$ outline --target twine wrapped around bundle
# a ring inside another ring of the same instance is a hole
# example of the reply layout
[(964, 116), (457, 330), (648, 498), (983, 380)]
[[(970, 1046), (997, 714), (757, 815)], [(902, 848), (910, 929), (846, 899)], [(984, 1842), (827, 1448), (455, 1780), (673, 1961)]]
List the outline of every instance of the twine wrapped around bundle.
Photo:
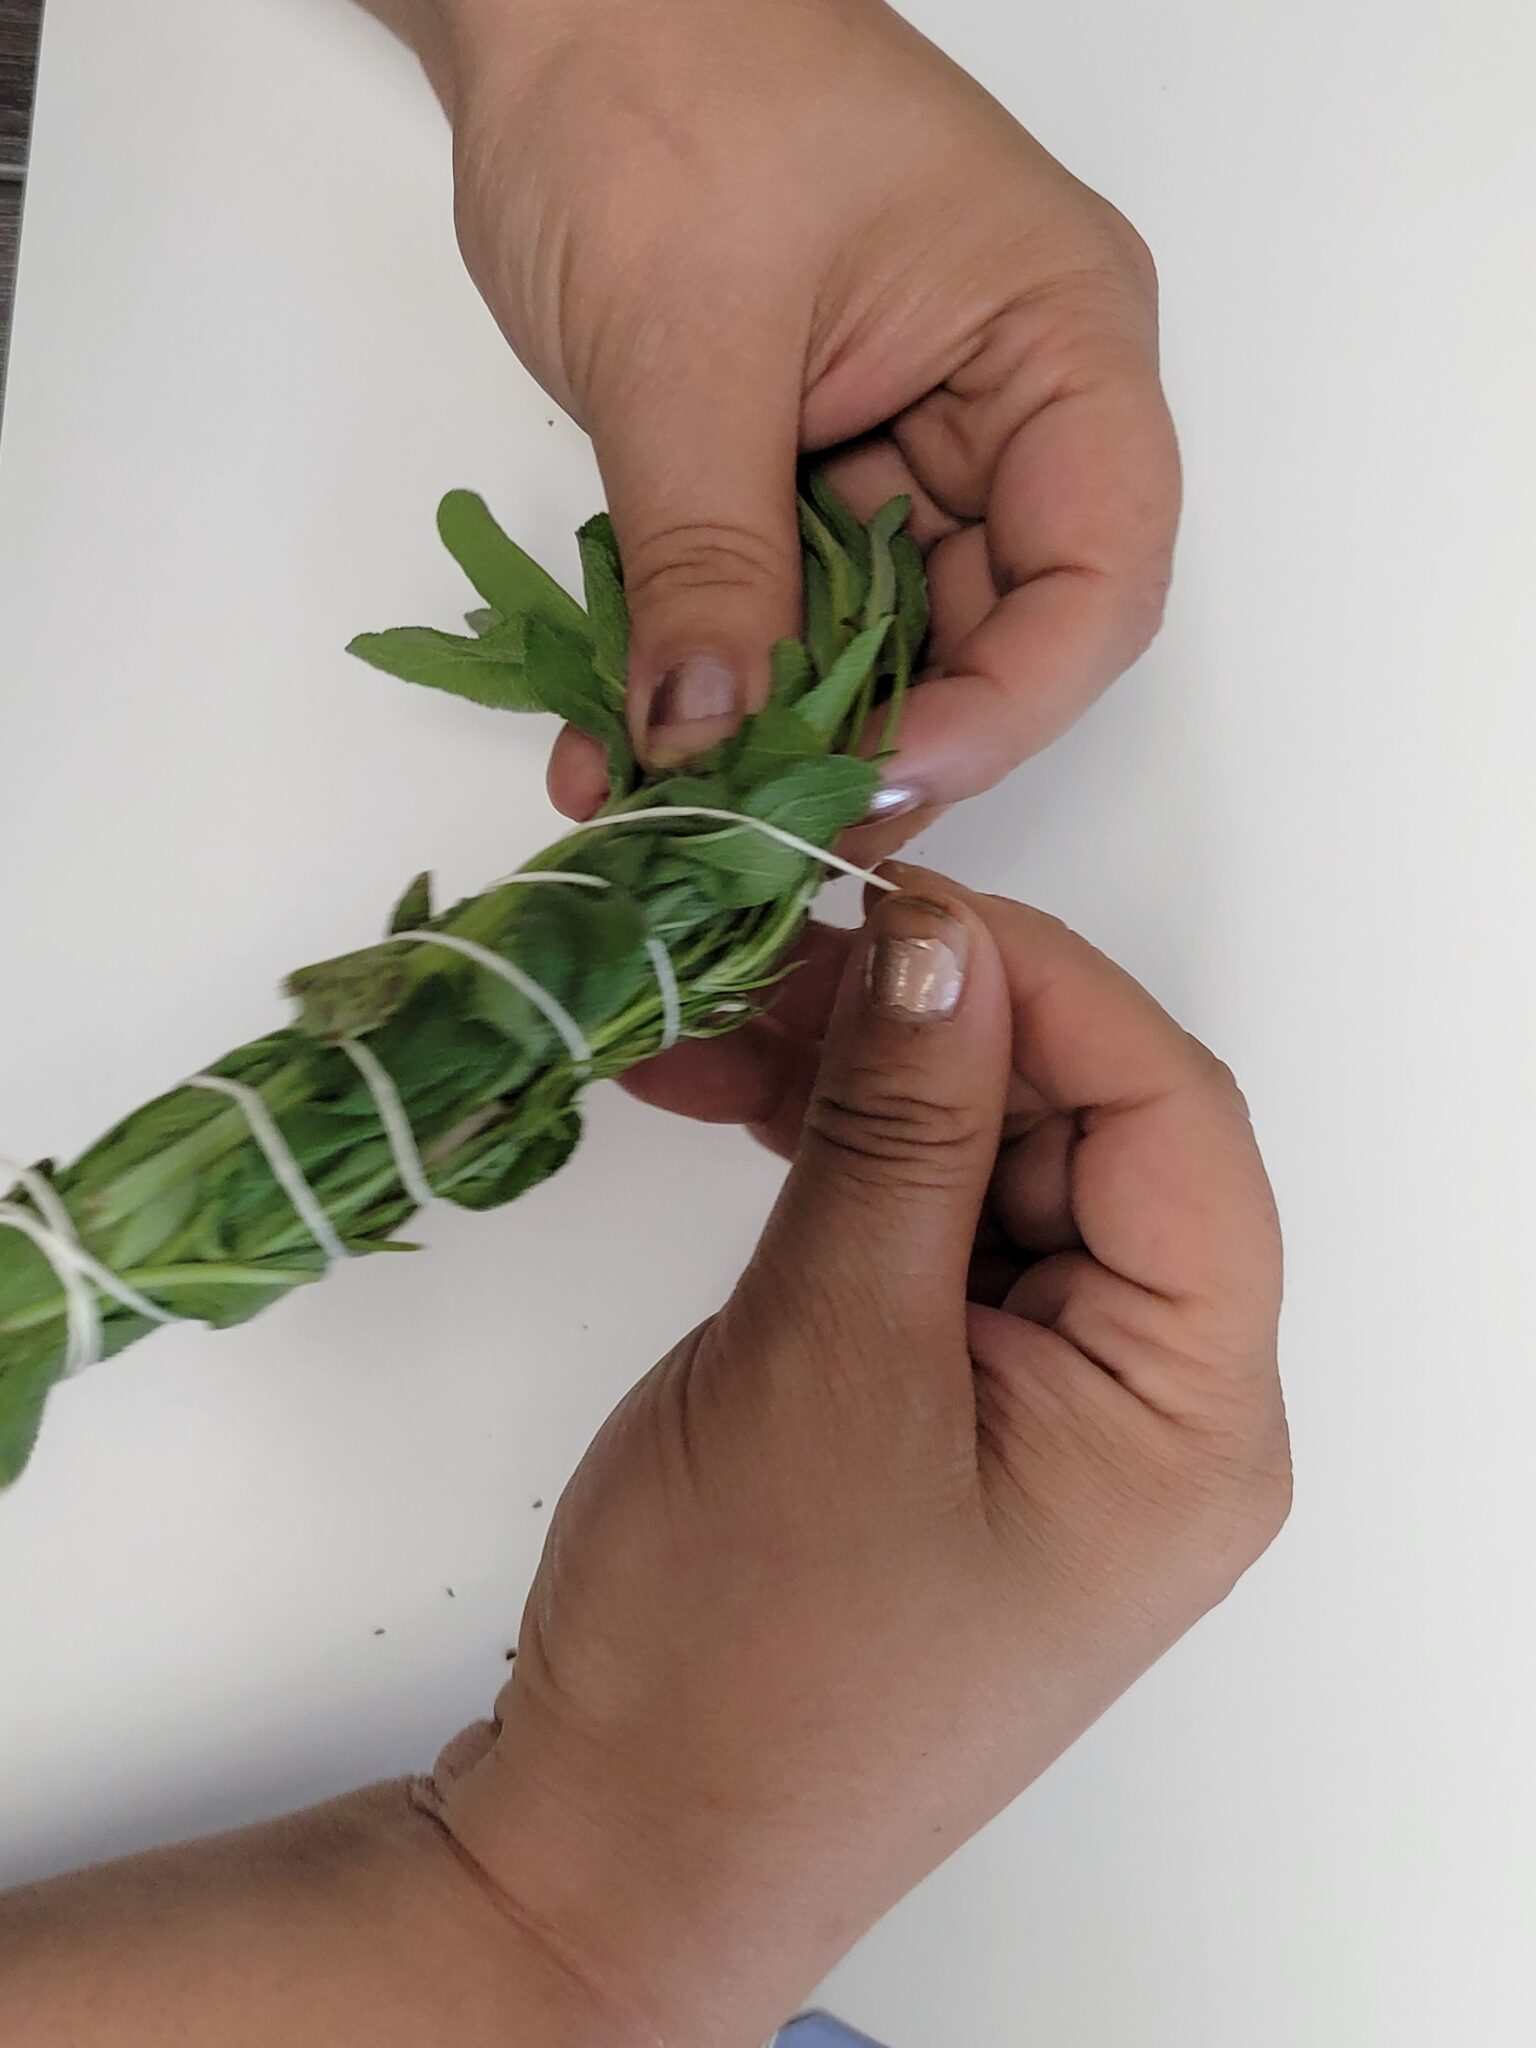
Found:
[(221, 1329), (246, 1320), (343, 1257), (405, 1248), (394, 1235), (430, 1197), (478, 1210), (499, 1207), (556, 1172), (577, 1144), (581, 1090), (680, 1041), (738, 1027), (776, 980), (827, 868), (850, 869), (830, 846), (867, 812), (879, 769), (859, 748), (892, 732), (928, 627), (924, 571), (898, 499), (863, 525), (816, 481), (800, 504), (805, 576), (805, 638), (775, 647), (771, 702), (683, 775), (642, 775), (631, 752), (623, 704), (629, 633), (621, 566), (606, 516), (581, 530), (585, 610), (500, 531), (479, 499), (457, 491), (439, 509), (441, 534), (484, 600), (468, 638), (416, 627), (360, 637), (351, 650), (388, 673), (499, 709), (552, 711), (597, 737), (607, 751), (611, 794), (605, 809), (516, 873), (436, 916), (425, 875), (407, 888), (380, 944), (294, 973), (287, 985), (299, 1008), (294, 1023), (241, 1047), (127, 1117), (71, 1165), (0, 1170), (0, 1325), (0, 1486), (15, 1478), (30, 1456), (49, 1388), (169, 1322), (193, 1319)]

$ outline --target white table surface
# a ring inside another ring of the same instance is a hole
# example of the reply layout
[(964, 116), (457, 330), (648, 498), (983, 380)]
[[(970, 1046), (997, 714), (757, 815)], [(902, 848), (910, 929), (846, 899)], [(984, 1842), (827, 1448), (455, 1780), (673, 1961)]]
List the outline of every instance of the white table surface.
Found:
[[(1058, 909), (1143, 976), (1246, 1080), (1288, 1220), (1291, 1278), (1285, 1349), (1300, 1487), (1291, 1529), (1242, 1589), (1009, 1814), (878, 1930), (836, 1976), (826, 2001), (894, 2048), (1444, 2048), (1522, 2048), (1532, 2038), (1531, 1931), (1536, 1908), (1536, 1359), (1532, 1358), (1533, 844), (1536, 395), (1532, 15), (1505, 0), (1088, 0), (1076, 7), (923, 0), (911, 10), (1058, 152), (1136, 217), (1159, 255), (1190, 502), (1169, 626), (1141, 668), (1051, 756), (929, 835), (935, 864)], [(0, 1150), (70, 1153), (126, 1108), (273, 1018), (281, 972), (371, 934), (404, 878), (430, 862), (451, 890), (499, 873), (548, 834), (540, 734), (386, 682), (340, 652), (358, 627), (453, 615), (462, 592), (431, 531), (439, 490), (471, 483), (561, 572), (596, 491), (588, 450), (512, 363), (456, 263), (444, 132), (412, 69), (373, 26), (327, 0), (50, 0), (0, 479)], [(493, 1694), (554, 1495), (628, 1379), (722, 1294), (766, 1209), (776, 1170), (729, 1134), (666, 1125), (606, 1090), (577, 1163), (512, 1212), (431, 1217), (426, 1258), (370, 1263), (227, 1337), (169, 1332), (56, 1399), (34, 1469), (0, 1505), (0, 1879), (15, 1880), (416, 1768)]]

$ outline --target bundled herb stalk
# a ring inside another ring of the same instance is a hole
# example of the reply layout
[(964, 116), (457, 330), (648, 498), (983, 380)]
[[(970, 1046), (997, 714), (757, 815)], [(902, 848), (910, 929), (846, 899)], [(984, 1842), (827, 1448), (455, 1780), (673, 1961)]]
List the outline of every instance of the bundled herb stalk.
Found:
[(643, 775), (630, 748), (624, 702), (629, 633), (621, 565), (606, 515), (581, 529), (585, 609), (501, 532), (478, 497), (452, 492), (439, 510), (440, 533), (483, 601), (464, 637), (416, 627), (359, 637), (350, 650), (386, 673), (497, 709), (551, 711), (595, 736), (606, 749), (612, 794), (602, 814), (499, 883), (436, 915), (426, 875), (404, 891), (382, 942), (293, 974), (298, 1017), (128, 1116), (72, 1165), (1, 1172), (0, 1299), (0, 1486), (28, 1460), (49, 1388), (64, 1375), (119, 1352), (161, 1324), (190, 1318), (221, 1329), (248, 1319), (343, 1256), (405, 1248), (395, 1234), (430, 1196), (482, 1211), (508, 1202), (557, 1171), (578, 1142), (580, 1092), (678, 1040), (734, 1028), (774, 983), (832, 856), (817, 854), (864, 814), (878, 777), (868, 744), (890, 738), (927, 629), (925, 576), (897, 499), (865, 526), (816, 481), (800, 503), (805, 585), (805, 637), (774, 648), (772, 701), (686, 775)]

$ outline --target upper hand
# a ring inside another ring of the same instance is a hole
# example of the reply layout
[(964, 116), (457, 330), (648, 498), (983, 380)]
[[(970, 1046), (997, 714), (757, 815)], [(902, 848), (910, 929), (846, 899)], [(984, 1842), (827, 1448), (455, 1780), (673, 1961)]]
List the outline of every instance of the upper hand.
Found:
[[(913, 696), (886, 782), (909, 816), (985, 788), (1060, 732), (1147, 645), (1160, 617), (1178, 508), (1177, 454), (1158, 378), (1155, 285), (1147, 251), (1124, 219), (1053, 160), (994, 100), (877, 0), (432, 0), (450, 27), (433, 66), (455, 125), (458, 224), (467, 262), (513, 347), (542, 384), (593, 436), (625, 562), (633, 615), (632, 714), (641, 755), (662, 766), (704, 749), (765, 696), (770, 642), (800, 629), (795, 467), (800, 452), (831, 450), (831, 480), (860, 513), (904, 490), (928, 556), (935, 612), (930, 678)], [(579, 735), (565, 734), (551, 769), (556, 801), (578, 816), (602, 799), (601, 759)]]
[(1274, 1361), (1280, 1263), (1273, 1207), (1241, 1097), (1226, 1071), (1126, 976), (1050, 918), (904, 870), (906, 894), (878, 904), (864, 934), (822, 937), (772, 1025), (658, 1062), (645, 1092), (711, 1114), (747, 1113), (795, 1159), (757, 1254), (728, 1304), (653, 1371), (611, 1417), (558, 1508), (496, 1727), (473, 1731), (443, 1758), (436, 1796), (461, 1849), (618, 2018), (614, 2039), (752, 2048), (871, 1921), (1027, 1783), (1234, 1582), (1276, 1531), (1287, 1501), (1286, 1433)]

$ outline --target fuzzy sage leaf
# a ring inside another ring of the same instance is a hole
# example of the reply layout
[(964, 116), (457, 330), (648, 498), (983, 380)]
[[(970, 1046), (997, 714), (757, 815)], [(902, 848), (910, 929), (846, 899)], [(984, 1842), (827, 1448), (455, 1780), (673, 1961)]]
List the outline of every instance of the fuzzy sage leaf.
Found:
[[(352, 651), (386, 673), (497, 709), (551, 711), (597, 736), (608, 752), (612, 789), (606, 812), (482, 893), (438, 911), (424, 875), (404, 892), (379, 943), (294, 972), (297, 1020), (231, 1051), (207, 1071), (237, 1087), (235, 1099), (180, 1085), (134, 1111), (69, 1166), (37, 1168), (42, 1180), (0, 1195), (25, 1224), (0, 1226), (0, 1485), (15, 1477), (31, 1453), (48, 1393), (65, 1366), (71, 1295), (91, 1310), (94, 1352), (109, 1359), (157, 1327), (143, 1310), (229, 1328), (324, 1275), (326, 1259), (240, 1104), (254, 1098), (333, 1233), (353, 1256), (394, 1250), (415, 1207), (369, 1069), (383, 1071), (433, 1194), (469, 1211), (500, 1207), (556, 1171), (577, 1145), (584, 1081), (620, 1073), (655, 1052), (670, 1032), (708, 1037), (742, 1020), (777, 978), (824, 873), (818, 850), (864, 816), (879, 776), (866, 752), (898, 705), (919, 658), (927, 615), (921, 563), (896, 500), (865, 527), (816, 482), (803, 502), (805, 631), (773, 650), (773, 701), (687, 775), (640, 776), (623, 714), (628, 638), (622, 567), (606, 517), (581, 533), (586, 611), (502, 533), (479, 497), (451, 492), (439, 512), (442, 536), (485, 603), (468, 615), (473, 639), (416, 626), (360, 637)], [(77, 1250), (132, 1298), (79, 1279)]]

